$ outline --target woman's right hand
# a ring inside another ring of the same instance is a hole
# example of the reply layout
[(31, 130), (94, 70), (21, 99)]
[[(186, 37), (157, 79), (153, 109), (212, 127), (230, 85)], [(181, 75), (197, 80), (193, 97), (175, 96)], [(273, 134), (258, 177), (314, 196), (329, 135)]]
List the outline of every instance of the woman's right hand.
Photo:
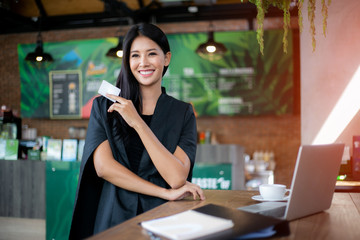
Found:
[(186, 182), (182, 187), (175, 189), (166, 189), (168, 190), (167, 195), (167, 200), (181, 200), (189, 196), (193, 196), (194, 201), (195, 200), (198, 198), (201, 200), (205, 200), (205, 196), (203, 190), (197, 185), (187, 181)]
[(115, 95), (110, 94), (106, 94), (106, 96), (117, 101), (113, 103), (110, 107), (109, 106), (108, 112), (114, 112), (114, 111), (118, 112), (127, 123), (130, 127), (135, 128), (135, 126), (139, 124), (139, 122), (143, 123), (143, 122), (134, 105), (132, 101)]

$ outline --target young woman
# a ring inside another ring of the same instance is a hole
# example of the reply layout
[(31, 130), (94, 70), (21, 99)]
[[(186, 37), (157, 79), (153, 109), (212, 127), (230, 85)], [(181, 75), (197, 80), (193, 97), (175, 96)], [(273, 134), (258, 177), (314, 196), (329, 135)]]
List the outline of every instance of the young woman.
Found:
[(204, 195), (199, 186), (191, 183), (192, 171), (195, 159), (197, 135), (195, 116), (191, 105), (168, 96), (161, 86), (162, 77), (165, 73), (170, 62), (171, 56), (169, 44), (165, 34), (155, 25), (142, 23), (134, 26), (129, 30), (124, 40), (124, 53), (121, 71), (116, 84), (121, 90), (120, 96), (108, 95), (115, 103), (101, 96), (94, 100), (86, 137), (84, 152), (82, 160), (70, 234), (70, 239), (79, 239), (98, 233), (159, 205), (168, 200), (179, 200), (191, 195), (195, 199), (205, 199)]

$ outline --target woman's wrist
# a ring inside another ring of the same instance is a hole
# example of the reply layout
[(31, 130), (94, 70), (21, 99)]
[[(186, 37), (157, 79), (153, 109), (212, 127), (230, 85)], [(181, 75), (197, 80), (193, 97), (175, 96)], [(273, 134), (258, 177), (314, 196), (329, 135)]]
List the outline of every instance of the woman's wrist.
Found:
[(166, 200), (169, 200), (169, 189), (163, 188), (161, 186), (159, 193), (158, 191), (159, 195), (158, 197)]
[(144, 120), (140, 117), (139, 116), (139, 120), (135, 123), (133, 127), (135, 131), (139, 133), (139, 132), (144, 130), (147, 126), (147, 125)]

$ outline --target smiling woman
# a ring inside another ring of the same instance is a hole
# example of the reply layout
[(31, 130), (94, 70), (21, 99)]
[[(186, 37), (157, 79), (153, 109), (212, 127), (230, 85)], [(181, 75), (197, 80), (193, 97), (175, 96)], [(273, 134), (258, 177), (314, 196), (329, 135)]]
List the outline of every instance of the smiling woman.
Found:
[(88, 127), (79, 178), (77, 194), (69, 239), (81, 239), (105, 230), (137, 215), (158, 206), (168, 200), (180, 200), (190, 195), (195, 199), (204, 199), (204, 193), (198, 185), (191, 183), (192, 171), (194, 165), (197, 139), (196, 121), (191, 104), (180, 101), (166, 94), (165, 89), (161, 87), (162, 78), (170, 62), (171, 55), (168, 41), (164, 33), (155, 25), (143, 23), (133, 26), (126, 35), (124, 41), (124, 54), (122, 66), (116, 85), (121, 89), (120, 96), (106, 94), (112, 99), (116, 100), (114, 103), (101, 95), (94, 100)]
[[(161, 85), (162, 75), (164, 68), (168, 66), (170, 62), (171, 55), (170, 51), (164, 53), (158, 45), (153, 41), (147, 37), (143, 36), (138, 36), (133, 42), (132, 46), (130, 50), (130, 67), (133, 74), (140, 84), (140, 88), (144, 96), (145, 90), (149, 88), (154, 87), (159, 90), (161, 90)], [(145, 110), (145, 112), (152, 113), (151, 112)]]

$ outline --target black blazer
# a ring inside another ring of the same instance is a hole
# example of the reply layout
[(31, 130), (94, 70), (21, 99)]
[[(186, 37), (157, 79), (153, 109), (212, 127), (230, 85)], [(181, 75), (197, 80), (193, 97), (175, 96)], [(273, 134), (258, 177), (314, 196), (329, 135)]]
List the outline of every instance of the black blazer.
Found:
[[(114, 121), (109, 118), (110, 114), (107, 111), (109, 104), (109, 100), (101, 96), (94, 99), (90, 118), (87, 131), (83, 156), (81, 164), (78, 184), (69, 239), (81, 239), (105, 230), (124, 221), (136, 216), (137, 207), (139, 203), (144, 211), (149, 210), (165, 202), (166, 200), (150, 196), (140, 194), (119, 188), (97, 176), (93, 164), (93, 152), (103, 141), (108, 140), (110, 144), (114, 157), (117, 161), (126, 167), (130, 168), (129, 160), (127, 157), (123, 141), (114, 132)], [(196, 121), (192, 107), (189, 103), (185, 103), (167, 95), (163, 88), (163, 93), (159, 98), (150, 124), (150, 128), (162, 144), (173, 154), (178, 145), (184, 150), (190, 159), (191, 165), (188, 181), (191, 181), (193, 165), (195, 161), (197, 137)], [(169, 186), (157, 171), (145, 149), (141, 158), (138, 175), (143, 178), (161, 187), (169, 188)]]

